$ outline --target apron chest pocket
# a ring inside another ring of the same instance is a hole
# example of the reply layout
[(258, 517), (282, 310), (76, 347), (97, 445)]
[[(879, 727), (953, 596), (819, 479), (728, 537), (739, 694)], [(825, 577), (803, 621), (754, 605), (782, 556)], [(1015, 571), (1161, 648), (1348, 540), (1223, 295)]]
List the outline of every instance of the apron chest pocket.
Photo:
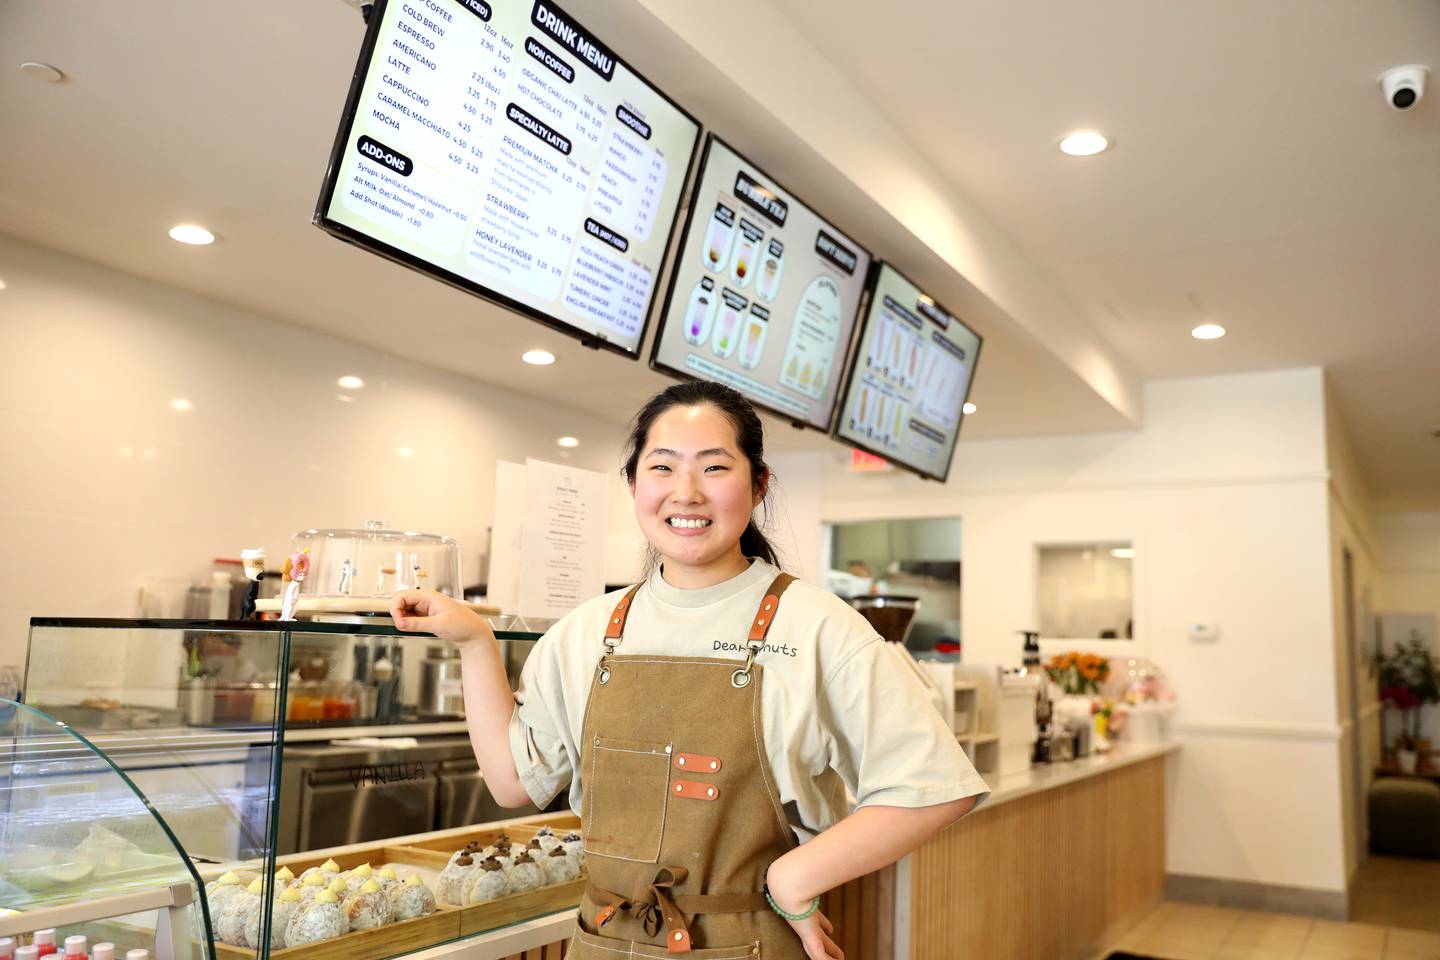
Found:
[(667, 744), (597, 737), (593, 741), (589, 774), (584, 787), (587, 825), (584, 843), (586, 854), (645, 863), (657, 863), (660, 855), (669, 796), (672, 747)]

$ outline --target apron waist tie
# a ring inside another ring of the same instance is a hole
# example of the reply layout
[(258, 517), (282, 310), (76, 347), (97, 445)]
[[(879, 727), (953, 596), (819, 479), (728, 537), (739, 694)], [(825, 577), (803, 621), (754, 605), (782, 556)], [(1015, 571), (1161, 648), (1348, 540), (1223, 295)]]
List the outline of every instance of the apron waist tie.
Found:
[(688, 871), (681, 867), (665, 867), (658, 871), (644, 898), (630, 898), (587, 884), (586, 893), (593, 903), (601, 904), (594, 921), (598, 930), (625, 909), (642, 922), (647, 935), (656, 936), (663, 924), (666, 930), (667, 953), (687, 953), (693, 947), (686, 917), (702, 914), (741, 913), (765, 910), (769, 907), (762, 892), (714, 894), (672, 895), (669, 888), (684, 881)]

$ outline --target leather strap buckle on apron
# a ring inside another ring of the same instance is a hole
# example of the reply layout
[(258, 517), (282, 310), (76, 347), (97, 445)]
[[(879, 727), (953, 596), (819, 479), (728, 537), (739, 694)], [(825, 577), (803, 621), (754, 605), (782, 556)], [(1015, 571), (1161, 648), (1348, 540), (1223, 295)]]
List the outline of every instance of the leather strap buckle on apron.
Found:
[(781, 573), (772, 583), (757, 612), (747, 639), (748, 651), (744, 665), (733, 673), (731, 677), (732, 686), (742, 688), (749, 684), (751, 677), (750, 671), (756, 656), (763, 650), (766, 638), (781, 597), (795, 579), (793, 576)]
[(633, 586), (618, 602), (607, 625), (603, 642), (605, 651), (600, 660), (598, 682), (604, 684), (609, 681), (610, 671), (606, 659), (614, 653), (623, 636), (623, 631), (632, 601), (645, 581), (641, 581)]
[(656, 936), (663, 925), (666, 929), (667, 953), (688, 953), (692, 948), (687, 918), (702, 914), (745, 913), (769, 909), (763, 893), (743, 893), (688, 895), (671, 895), (670, 888), (683, 882), (689, 872), (683, 867), (664, 867), (657, 872), (646, 899), (635, 900), (589, 885), (586, 892), (592, 902), (604, 904), (596, 914), (595, 925), (598, 929), (610, 921), (620, 910), (626, 910), (641, 920), (647, 933)]

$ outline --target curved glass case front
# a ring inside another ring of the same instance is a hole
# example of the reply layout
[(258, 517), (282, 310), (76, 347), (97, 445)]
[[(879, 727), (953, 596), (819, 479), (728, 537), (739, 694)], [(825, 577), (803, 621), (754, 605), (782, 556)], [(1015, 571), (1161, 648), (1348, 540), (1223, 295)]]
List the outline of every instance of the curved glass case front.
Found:
[[(27, 912), (140, 893), (155, 899), (183, 885), (192, 915), (165, 918), (210, 960), (266, 960), (303, 952), (309, 960), (380, 960), (573, 908), (583, 888), (579, 840), (569, 844), (544, 876), (479, 900), (443, 873), (460, 852), (544, 842), (547, 852), (580, 825), (560, 799), (550, 812), (502, 809), (490, 795), (474, 759), (462, 715), (444, 709), (453, 660), (436, 657), (434, 636), (401, 634), (386, 622), (99, 620), (33, 618), (25, 683), (25, 737), (23, 787), (0, 792), (0, 906), (28, 911), (6, 928), (25, 933), (40, 927)], [(512, 687), (537, 635), (497, 632)], [(126, 948), (165, 941), (165, 925), (155, 922), (149, 941), (103, 936)], [(165, 947), (156, 960), (186, 960), (185, 948)]]
[(145, 948), (155, 956), (212, 956), (199, 875), (171, 828), (135, 783), (89, 740), (55, 718), (26, 705), (0, 699), (0, 909), (15, 912), (0, 917), (0, 936), (19, 935), (54, 926), (60, 935), (85, 934), (91, 942), (111, 941), (123, 950)]

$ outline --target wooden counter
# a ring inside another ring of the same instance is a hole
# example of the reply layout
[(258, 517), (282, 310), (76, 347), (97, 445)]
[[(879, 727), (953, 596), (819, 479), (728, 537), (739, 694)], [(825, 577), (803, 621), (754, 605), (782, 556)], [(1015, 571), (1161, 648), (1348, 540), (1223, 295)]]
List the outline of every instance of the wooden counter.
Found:
[[(823, 897), (822, 908), (835, 925), (837, 940), (848, 960), (954, 960), (960, 958), (1019, 960), (1076, 960), (1090, 957), (1162, 899), (1164, 886), (1164, 784), (1166, 756), (1180, 748), (1176, 743), (1120, 746), (1109, 754), (988, 778), (993, 794), (980, 808), (895, 865), (842, 886)], [(560, 960), (574, 913), (569, 910), (414, 954), (411, 960)]]
[(1178, 749), (1178, 743), (1118, 747), (1108, 754), (991, 778), (992, 796), (977, 810), (892, 867), (853, 881), (826, 895), (821, 907), (836, 926), (837, 940), (847, 957), (872, 960), (949, 960), (959, 957), (1053, 960), (1090, 957), (1164, 897), (1164, 756)]

